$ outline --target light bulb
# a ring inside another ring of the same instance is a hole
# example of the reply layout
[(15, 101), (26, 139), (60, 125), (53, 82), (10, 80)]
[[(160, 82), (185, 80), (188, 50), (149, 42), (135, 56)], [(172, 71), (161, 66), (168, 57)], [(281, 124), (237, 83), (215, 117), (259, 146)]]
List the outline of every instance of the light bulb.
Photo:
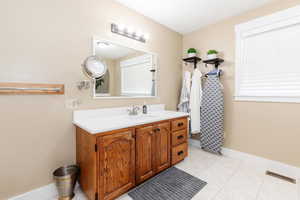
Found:
[(147, 32), (145, 35), (144, 33), (144, 38), (147, 39), (151, 38), (150, 37), (150, 36)]
[(127, 33), (130, 34), (132, 34), (134, 31), (133, 27), (130, 27), (130, 25), (127, 29)]
[(136, 37), (137, 33), (137, 31), (135, 30), (132, 31), (132, 36)]
[(139, 37), (143, 36), (143, 34), (141, 30), (138, 30), (136, 34), (137, 37)]
[(124, 32), (125, 28), (125, 25), (124, 24), (120, 24), (119, 27), (119, 32)]

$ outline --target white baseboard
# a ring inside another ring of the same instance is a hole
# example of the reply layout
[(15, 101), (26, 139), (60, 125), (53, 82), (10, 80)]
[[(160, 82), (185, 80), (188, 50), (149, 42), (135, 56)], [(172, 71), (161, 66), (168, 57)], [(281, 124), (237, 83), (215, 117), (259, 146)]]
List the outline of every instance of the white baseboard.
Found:
[[(9, 198), (8, 200), (51, 200), (58, 199), (58, 193), (56, 187), (54, 183), (53, 183), (46, 185), (17, 196)], [(80, 189), (79, 184), (77, 183), (74, 189), (74, 193), (77, 194)]]
[(231, 157), (239, 159), (249, 163), (256, 164), (256, 165), (262, 167), (266, 172), (267, 170), (295, 179), (300, 179), (300, 168), (286, 164), (281, 162), (268, 159), (250, 154), (226, 148), (223, 148), (223, 154), (229, 157)]
[[(250, 154), (231, 149), (222, 147), (222, 154), (229, 157), (238, 159), (250, 164), (254, 165), (258, 167), (265, 172), (266, 171), (268, 170), (285, 176), (299, 180), (300, 180), (300, 168), (286, 164), (276, 161), (257, 156)], [(193, 139), (189, 139), (189, 144), (193, 146), (199, 147), (201, 143), (197, 140)]]
[(8, 199), (9, 200), (38, 200), (53, 199), (57, 198), (57, 191), (54, 183), (47, 185), (33, 190), (25, 193)]

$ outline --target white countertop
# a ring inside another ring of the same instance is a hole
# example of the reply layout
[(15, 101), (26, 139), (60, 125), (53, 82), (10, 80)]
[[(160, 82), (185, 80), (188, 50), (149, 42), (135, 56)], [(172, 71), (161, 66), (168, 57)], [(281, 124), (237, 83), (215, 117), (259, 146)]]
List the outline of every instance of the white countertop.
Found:
[(84, 110), (74, 111), (73, 118), (73, 124), (79, 127), (92, 134), (93, 134), (130, 127), (165, 120), (182, 117), (188, 116), (188, 114), (182, 112), (170, 111), (164, 110), (164, 105), (149, 105), (148, 108), (149, 111), (148, 114), (140, 114), (135, 116), (131, 116), (126, 113), (127, 107), (107, 109)]

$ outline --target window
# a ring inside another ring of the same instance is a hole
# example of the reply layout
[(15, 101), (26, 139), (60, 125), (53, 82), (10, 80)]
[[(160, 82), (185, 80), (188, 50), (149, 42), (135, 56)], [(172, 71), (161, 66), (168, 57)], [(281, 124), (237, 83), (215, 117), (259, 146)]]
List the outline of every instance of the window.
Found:
[(149, 96), (154, 95), (156, 94), (152, 94), (154, 90), (155, 85), (154, 84), (153, 78), (153, 74), (150, 69), (153, 69), (153, 60), (151, 55), (143, 55), (145, 56), (140, 56), (125, 60), (120, 62), (121, 70), (121, 91), (122, 95), (126, 95)]
[(299, 6), (242, 24), (236, 26), (236, 53), (235, 96), (235, 100), (260, 101), (285, 102), (300, 102), (300, 64), (299, 60), (300, 56), (300, 6)]

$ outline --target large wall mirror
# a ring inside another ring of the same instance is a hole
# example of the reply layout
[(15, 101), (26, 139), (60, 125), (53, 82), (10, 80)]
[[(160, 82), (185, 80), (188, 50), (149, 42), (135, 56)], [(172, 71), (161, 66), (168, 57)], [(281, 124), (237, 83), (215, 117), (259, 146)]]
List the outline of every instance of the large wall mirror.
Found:
[(111, 41), (93, 38), (93, 54), (106, 64), (107, 70), (105, 74), (94, 82), (93, 89), (94, 97), (99, 98), (115, 98), (126, 97), (130, 98), (143, 97), (157, 97), (157, 56), (153, 53), (152, 53), (131, 48)]

